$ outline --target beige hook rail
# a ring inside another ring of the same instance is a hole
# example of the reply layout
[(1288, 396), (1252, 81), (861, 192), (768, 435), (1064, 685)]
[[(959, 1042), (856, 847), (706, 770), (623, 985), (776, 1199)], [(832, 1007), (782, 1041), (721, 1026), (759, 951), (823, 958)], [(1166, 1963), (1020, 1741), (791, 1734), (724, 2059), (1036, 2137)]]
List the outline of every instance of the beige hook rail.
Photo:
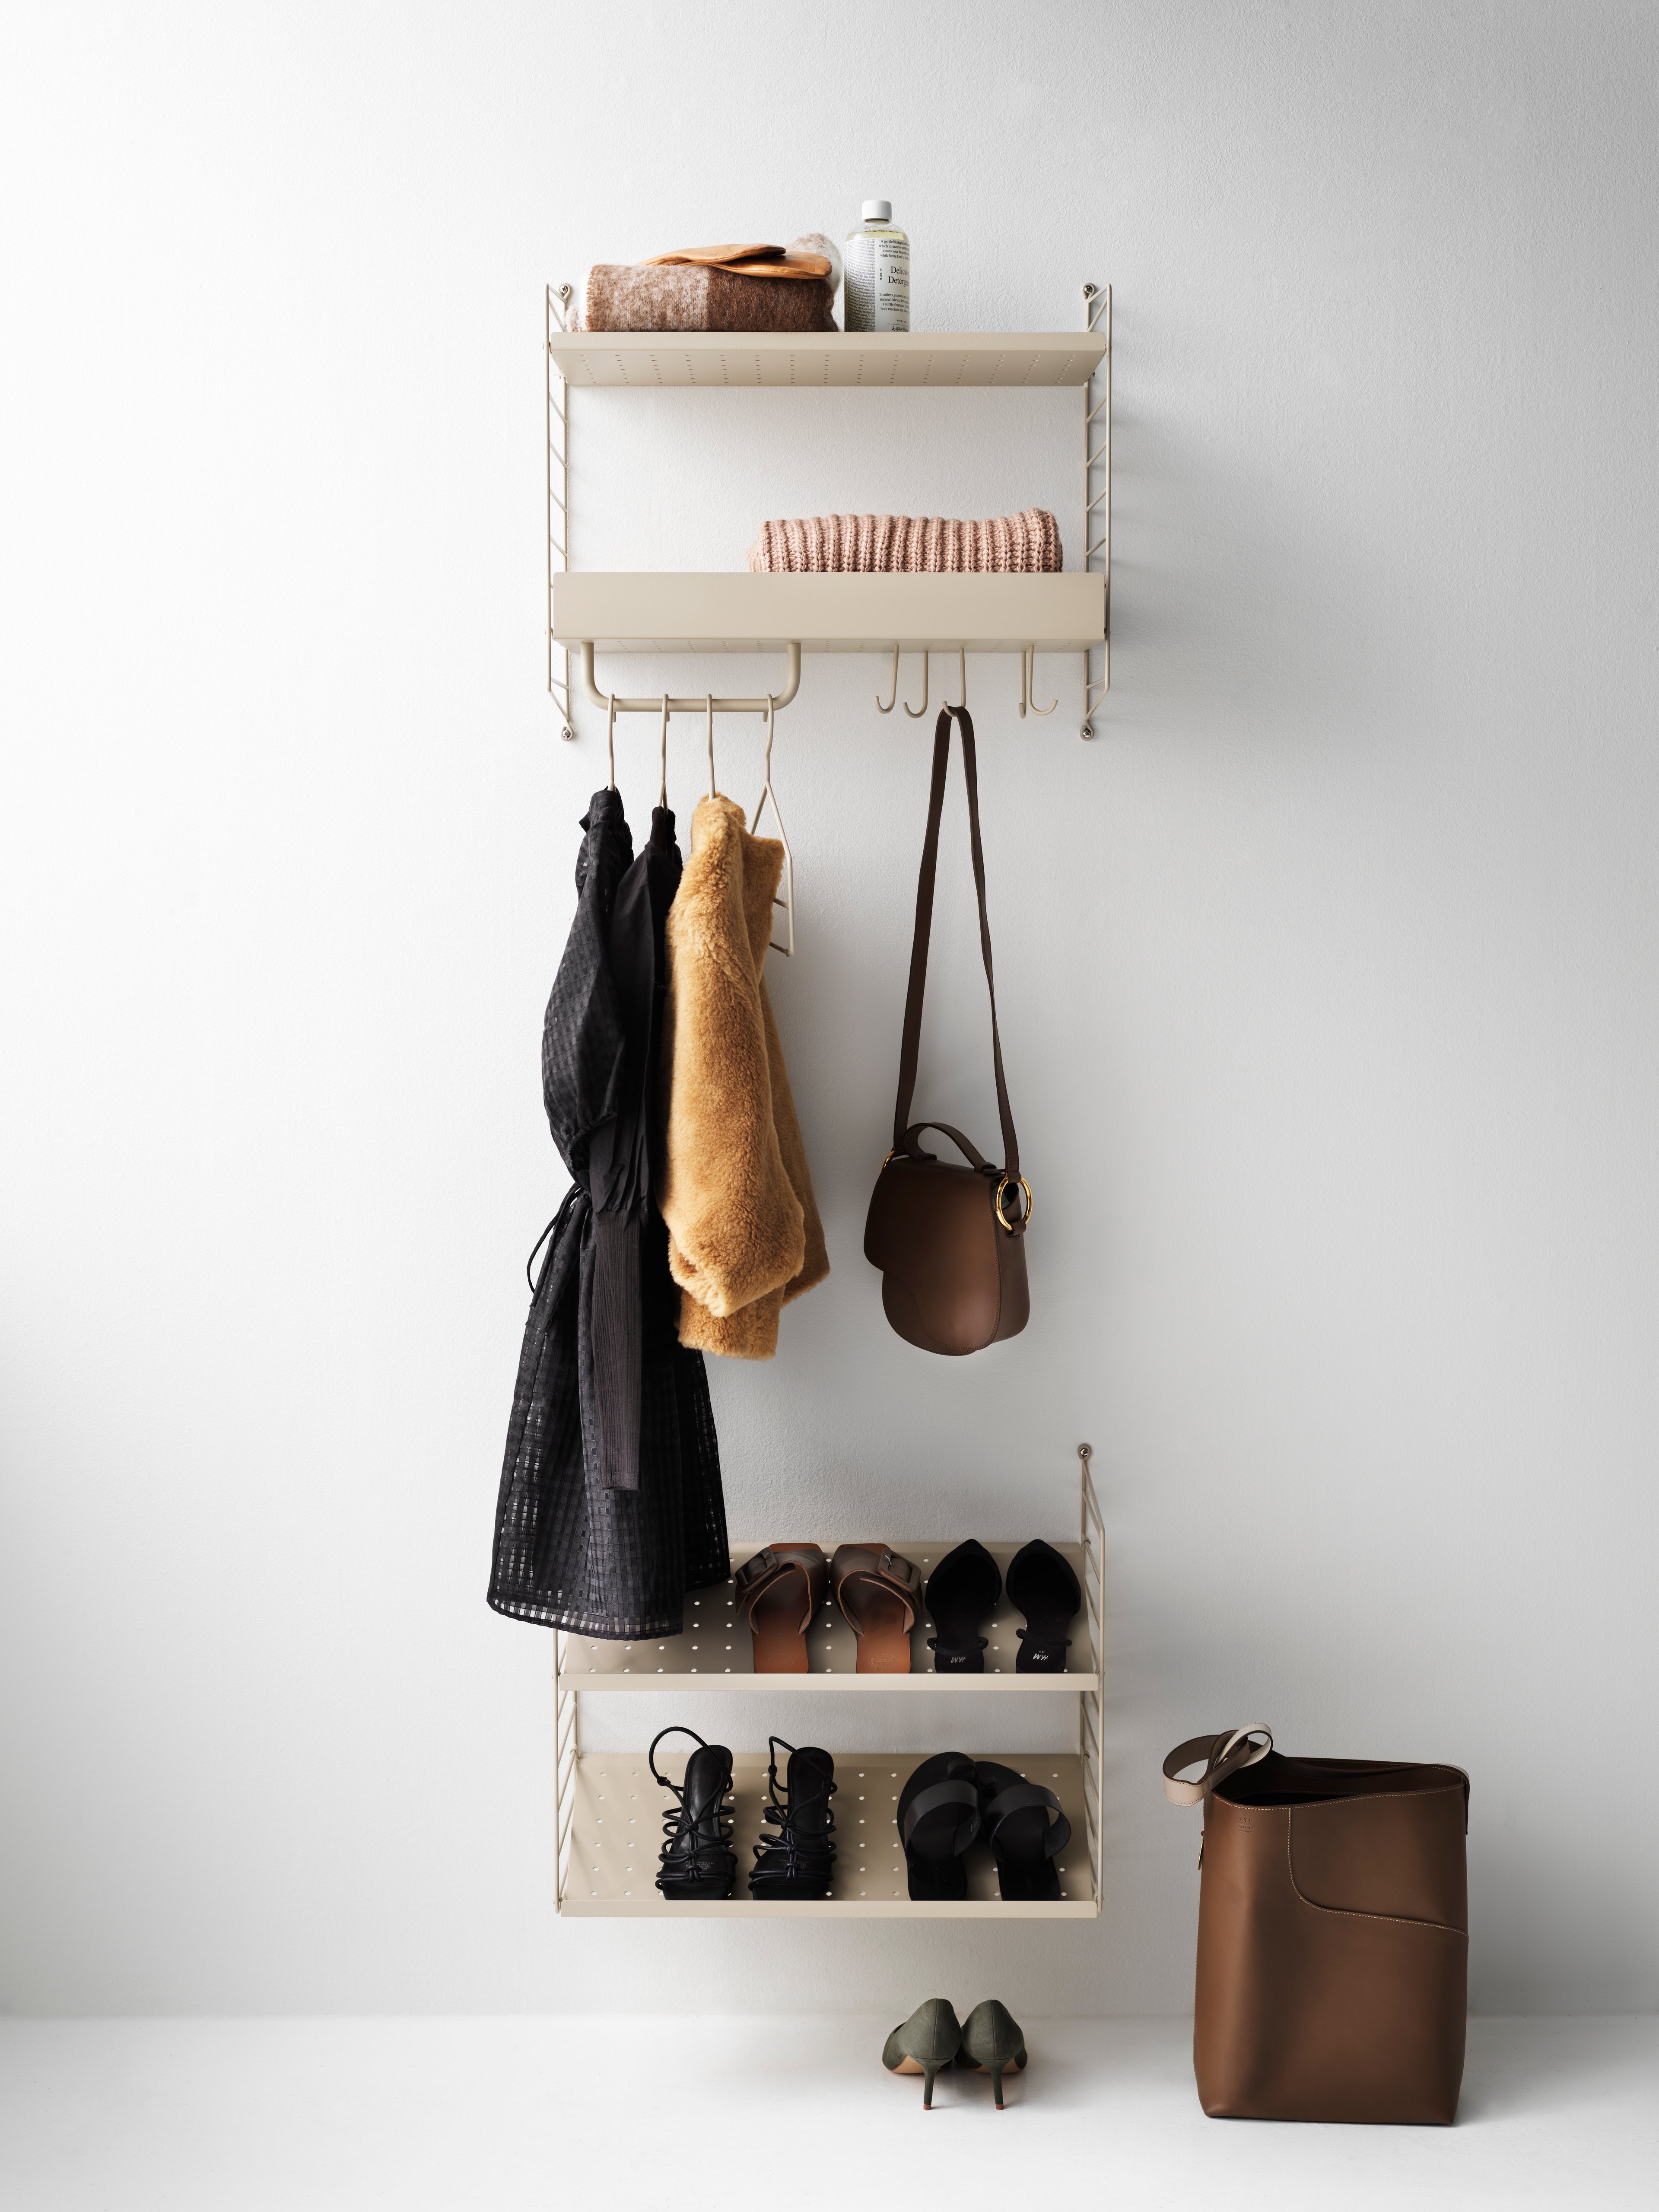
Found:
[[(617, 696), (599, 690), (595, 680), (594, 643), (584, 641), (581, 647), (582, 684), (587, 700), (602, 711), (621, 713), (647, 713), (666, 716), (675, 712), (704, 712), (710, 702), (709, 694), (680, 697), (661, 695), (635, 698)], [(712, 708), (719, 714), (747, 713), (764, 715), (789, 705), (797, 695), (799, 684), (801, 647), (797, 641), (785, 645), (787, 662), (785, 686), (776, 694), (755, 697), (712, 697)]]

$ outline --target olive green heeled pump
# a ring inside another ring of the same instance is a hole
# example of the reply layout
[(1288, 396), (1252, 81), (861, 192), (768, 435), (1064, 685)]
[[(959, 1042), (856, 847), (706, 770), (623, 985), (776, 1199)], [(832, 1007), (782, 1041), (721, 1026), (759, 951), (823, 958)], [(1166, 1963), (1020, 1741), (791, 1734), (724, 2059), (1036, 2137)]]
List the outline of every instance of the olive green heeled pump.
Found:
[(977, 2068), (992, 2075), (996, 2109), (1004, 2110), (1003, 2076), (1009, 2067), (1022, 2071), (1027, 2065), (1028, 2055), (1020, 2026), (998, 2000), (986, 2000), (974, 2008), (960, 2029), (961, 2050), (958, 2065)]
[(924, 2076), (923, 2110), (931, 2110), (935, 2076), (956, 2059), (962, 2043), (962, 2029), (950, 2001), (936, 1997), (924, 2002), (887, 2039), (883, 2053), (883, 2063), (890, 2071), (915, 2075), (920, 2073)]

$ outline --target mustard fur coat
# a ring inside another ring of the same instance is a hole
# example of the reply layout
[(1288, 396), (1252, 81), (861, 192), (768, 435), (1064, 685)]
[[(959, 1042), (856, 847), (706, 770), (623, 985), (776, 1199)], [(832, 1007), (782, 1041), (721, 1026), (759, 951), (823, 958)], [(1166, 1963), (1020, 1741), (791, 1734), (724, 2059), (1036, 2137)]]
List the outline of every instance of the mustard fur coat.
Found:
[(670, 1231), (669, 1269), (681, 1288), (680, 1342), (702, 1352), (758, 1360), (775, 1353), (781, 1306), (812, 1287), (830, 1272), (824, 1239), (763, 973), (784, 851), (780, 842), (750, 835), (742, 808), (722, 796), (701, 799), (693, 814), (690, 856), (665, 925), (669, 984), (660, 1055), (669, 1084), (665, 1154), (659, 1206)]

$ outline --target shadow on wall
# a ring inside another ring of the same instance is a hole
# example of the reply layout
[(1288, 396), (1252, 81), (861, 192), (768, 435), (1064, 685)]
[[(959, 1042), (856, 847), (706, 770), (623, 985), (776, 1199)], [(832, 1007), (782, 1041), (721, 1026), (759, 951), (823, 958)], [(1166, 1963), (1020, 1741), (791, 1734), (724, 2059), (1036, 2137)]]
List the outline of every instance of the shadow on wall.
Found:
[[(1426, 635), (1429, 612), (1416, 569), (1384, 558), (1382, 548), (1399, 542), (1399, 518), (1376, 514), (1349, 480), (1376, 481), (1372, 456), (1328, 442), (1326, 497), (1293, 507), (1291, 487), (1307, 487), (1306, 447), (1325, 434), (1316, 424), (1298, 434), (1297, 469), (1276, 467), (1269, 438), (1259, 443), (1260, 465), (1248, 472), (1236, 466), (1237, 443), (1200, 448), (1191, 441), (1192, 424), (1230, 410), (1218, 377), (1178, 358), (1178, 333), (1152, 331), (1128, 307), (1116, 312), (1114, 332), (1112, 583), (1113, 687), (1097, 729), (1107, 742), (1164, 718), (1158, 710), (1179, 705), (1188, 728), (1192, 709), (1236, 709), (1253, 722), (1271, 713), (1279, 733), (1338, 743), (1342, 730), (1384, 725), (1405, 705), (1401, 637)], [(1178, 407), (1151, 412), (1153, 395), (1174, 397)], [(1232, 405), (1249, 404), (1248, 387)]]

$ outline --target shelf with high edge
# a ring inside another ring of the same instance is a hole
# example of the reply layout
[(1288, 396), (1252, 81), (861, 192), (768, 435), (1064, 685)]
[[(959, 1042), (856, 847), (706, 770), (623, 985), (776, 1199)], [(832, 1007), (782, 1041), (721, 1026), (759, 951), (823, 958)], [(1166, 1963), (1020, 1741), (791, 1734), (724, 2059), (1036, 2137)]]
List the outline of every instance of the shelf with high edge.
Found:
[(928, 651), (1083, 653), (1103, 643), (1105, 631), (1105, 578), (1080, 573), (1051, 574), (647, 573), (581, 571), (555, 574), (552, 606), (554, 641), (564, 648), (635, 653), (742, 653), (783, 651), (794, 643), (804, 653), (878, 653)]
[(1085, 386), (1105, 356), (1107, 339), (1098, 331), (1033, 333), (642, 331), (560, 331), (549, 341), (552, 362), (566, 382), (580, 388), (839, 389), (886, 390), (1041, 389)]

